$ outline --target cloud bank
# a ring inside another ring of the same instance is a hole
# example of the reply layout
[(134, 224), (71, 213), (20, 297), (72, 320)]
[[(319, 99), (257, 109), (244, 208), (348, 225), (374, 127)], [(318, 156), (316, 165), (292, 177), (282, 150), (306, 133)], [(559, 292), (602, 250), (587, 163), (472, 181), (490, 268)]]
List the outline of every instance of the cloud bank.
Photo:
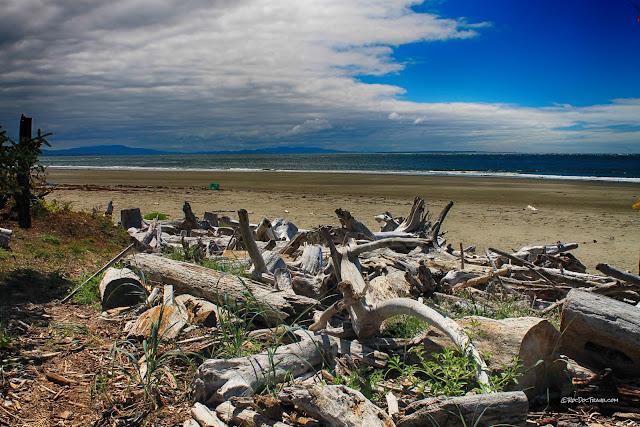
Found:
[(394, 59), (393, 49), (403, 44), (441, 42), (482, 37), (482, 31), (490, 31), (490, 24), (442, 17), (412, 10), (413, 0), (332, 1), (206, 0), (156, 2), (149, 0), (94, 1), (90, 0), (0, 0), (0, 100), (0, 124), (8, 128), (23, 113), (34, 117), (36, 126), (53, 133), (54, 148), (116, 143), (148, 148), (195, 150), (236, 149), (295, 144), (368, 151), (452, 150), (636, 152), (640, 125), (640, 99), (613, 99), (610, 104), (579, 107), (564, 105), (542, 108), (513, 105), (469, 103), (419, 103), (402, 100), (406, 87), (363, 83), (357, 77), (402, 72), (404, 65)]

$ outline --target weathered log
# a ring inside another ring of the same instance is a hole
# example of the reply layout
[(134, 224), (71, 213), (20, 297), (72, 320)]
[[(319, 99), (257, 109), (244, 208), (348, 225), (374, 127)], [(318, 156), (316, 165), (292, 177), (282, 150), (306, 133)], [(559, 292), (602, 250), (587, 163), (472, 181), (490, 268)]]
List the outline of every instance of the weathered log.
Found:
[(186, 309), (190, 316), (190, 321), (201, 324), (207, 327), (213, 327), (221, 324), (221, 322), (235, 321), (236, 317), (224, 308), (212, 303), (210, 301), (187, 294), (180, 294), (175, 299), (178, 304), (182, 304)]
[(173, 286), (169, 285), (164, 285), (163, 304), (151, 308), (143, 313), (127, 330), (128, 337), (143, 337), (148, 338), (152, 333), (152, 327), (156, 324), (158, 329), (157, 336), (167, 339), (175, 339), (190, 320), (185, 307), (175, 301), (173, 293)]
[(293, 287), (293, 280), (291, 274), (287, 268), (279, 268), (273, 271), (274, 279), (276, 284), (276, 288), (279, 290), (290, 293), (295, 293)]
[(273, 251), (264, 251), (261, 255), (266, 267), (266, 271), (273, 274), (276, 270), (281, 269), (287, 269), (287, 266), (285, 262), (279, 255), (279, 254)]
[(476, 426), (511, 425), (518, 426), (525, 425), (529, 406), (528, 399), (522, 391), (454, 397), (441, 396), (428, 398), (411, 403), (404, 411), (405, 415), (398, 420), (397, 427), (448, 426)]
[(309, 242), (309, 233), (305, 232), (300, 232), (290, 239), (287, 244), (280, 252), (281, 254), (288, 255), (293, 255), (304, 242)]
[(267, 272), (268, 269), (260, 251), (257, 246), (254, 237), (253, 232), (250, 228), (248, 214), (246, 210), (242, 209), (238, 211), (238, 213), (240, 230), (245, 247), (254, 265), (253, 274), (259, 277), (263, 273)]
[(210, 212), (205, 212), (204, 215), (204, 220), (208, 222), (209, 222), (210, 226), (213, 227), (219, 227), (219, 223), (218, 216), (216, 213)]
[(113, 201), (109, 201), (106, 209), (104, 213), (105, 216), (112, 216), (113, 212)]
[(293, 239), (296, 234), (298, 234), (298, 228), (294, 224), (287, 220), (280, 218), (276, 218), (272, 223), (273, 231), (277, 239), (289, 241)]
[(270, 419), (249, 408), (235, 407), (232, 403), (227, 401), (222, 403), (216, 407), (216, 412), (220, 418), (227, 423), (232, 423), (236, 425), (255, 427), (291, 427), (293, 426), (280, 421)]
[(386, 274), (373, 278), (369, 283), (370, 286), (369, 295), (372, 301), (378, 302), (393, 298), (404, 297), (410, 295), (411, 285), (405, 278), (405, 272), (389, 266), (386, 268), (387, 272)]
[(197, 421), (200, 427), (227, 427), (227, 425), (218, 418), (216, 412), (212, 411), (204, 405), (198, 402), (197, 401), (191, 409), (190, 413), (193, 418)]
[(121, 218), (120, 222), (122, 227), (126, 230), (132, 227), (139, 229), (142, 228), (142, 217), (141, 212), (139, 208), (134, 208), (132, 209), (127, 209), (121, 210)]
[(359, 233), (363, 235), (370, 240), (376, 240), (374, 235), (364, 224), (353, 217), (350, 212), (339, 208), (334, 211), (338, 217), (341, 224), (345, 229), (352, 233)]
[(320, 366), (325, 360), (327, 354), (336, 353), (337, 349), (337, 341), (325, 335), (299, 331), (302, 341), (279, 347), (272, 352), (265, 352), (250, 356), (225, 360), (221, 359), (210, 359), (203, 362), (197, 371), (192, 384), (195, 400), (207, 404), (226, 401), (233, 396), (250, 396), (268, 383), (275, 384), (281, 382), (289, 375), (295, 377), (300, 375), (315, 367)]
[(183, 210), (185, 217), (184, 221), (180, 224), (180, 229), (185, 230), (189, 230), (201, 228), (200, 227), (199, 223), (196, 217), (191, 208), (190, 204), (186, 200), (183, 205)]
[(139, 303), (145, 299), (147, 292), (140, 279), (134, 272), (127, 268), (121, 269), (111, 267), (107, 269), (103, 278), (99, 284), (99, 288), (102, 305), (102, 309), (105, 310), (117, 307), (125, 307), (132, 306)]
[(479, 277), (475, 277), (453, 286), (454, 293), (460, 292), (468, 287), (472, 287), (484, 285), (488, 285), (489, 281), (497, 277), (507, 276), (511, 276), (511, 269), (508, 265), (498, 270), (495, 270), (485, 275)]
[(226, 273), (187, 263), (147, 254), (138, 254), (126, 258), (126, 263), (142, 270), (149, 279), (173, 285), (176, 291), (180, 293), (187, 293), (217, 303), (223, 303), (225, 296), (232, 302), (236, 301), (249, 302), (261, 305), (257, 309), (266, 320), (278, 322), (288, 319), (295, 319), (308, 312), (310, 307), (318, 304), (317, 300), (302, 296), (275, 291), (264, 284), (245, 278), (240, 278)]
[(414, 199), (412, 207), (409, 214), (405, 220), (394, 230), (397, 232), (407, 232), (412, 233), (420, 231), (424, 228), (424, 219), (425, 203), (424, 199), (416, 196)]
[(395, 425), (390, 416), (359, 392), (343, 385), (330, 385), (324, 386), (311, 385), (307, 386), (286, 387), (278, 394), (278, 398), (285, 404), (295, 405), (306, 413), (323, 421), (323, 425), (334, 427), (357, 427), (361, 426), (376, 427), (391, 427)]
[(637, 375), (640, 370), (640, 312), (637, 307), (614, 299), (575, 288), (568, 293), (562, 314), (561, 324), (560, 328), (563, 332), (561, 352), (575, 360), (590, 367), (600, 369), (610, 367), (614, 373), (621, 375)]
[(640, 276), (614, 268), (605, 263), (599, 263), (595, 268), (608, 276), (627, 282), (633, 285), (640, 286)]
[(449, 211), (452, 207), (454, 203), (453, 201), (450, 201), (443, 209), (438, 217), (431, 227), (427, 236), (427, 237), (433, 241), (434, 246), (439, 247), (441, 246), (439, 238), (440, 232), (441, 227), (444, 220)]
[(536, 257), (541, 254), (554, 255), (558, 254), (562, 252), (567, 252), (574, 249), (578, 248), (578, 243), (573, 243), (563, 244), (559, 242), (553, 245), (535, 245), (523, 247), (513, 254), (515, 256), (524, 260), (528, 261), (533, 262)]
[(323, 267), (322, 248), (318, 245), (306, 245), (303, 250), (300, 260), (301, 264), (300, 267), (303, 271), (308, 273), (314, 275)]
[(3, 228), (0, 228), (0, 247), (8, 247), (8, 244), (13, 232), (12, 230)]

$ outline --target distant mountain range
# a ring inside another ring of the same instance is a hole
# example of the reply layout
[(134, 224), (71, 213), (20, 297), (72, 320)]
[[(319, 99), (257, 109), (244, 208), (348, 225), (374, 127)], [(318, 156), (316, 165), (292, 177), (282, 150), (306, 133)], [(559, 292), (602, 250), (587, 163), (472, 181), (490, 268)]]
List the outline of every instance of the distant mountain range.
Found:
[(315, 147), (273, 147), (251, 150), (236, 150), (197, 152), (179, 152), (129, 147), (122, 145), (99, 145), (59, 150), (43, 150), (43, 156), (108, 156), (129, 155), (133, 156), (156, 155), (191, 155), (195, 154), (206, 155), (223, 155), (252, 154), (305, 154), (328, 153), (339, 153), (345, 151), (326, 149)]

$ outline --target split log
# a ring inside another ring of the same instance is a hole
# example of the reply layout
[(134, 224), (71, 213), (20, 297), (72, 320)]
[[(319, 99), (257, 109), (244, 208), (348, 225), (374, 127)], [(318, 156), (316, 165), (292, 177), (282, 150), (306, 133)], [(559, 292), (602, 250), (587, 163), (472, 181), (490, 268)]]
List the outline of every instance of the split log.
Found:
[(246, 303), (250, 300), (251, 304), (261, 304), (256, 308), (267, 321), (273, 321), (279, 323), (287, 319), (295, 319), (308, 312), (310, 307), (318, 304), (317, 300), (302, 296), (279, 292), (261, 283), (245, 278), (240, 278), (229, 274), (188, 263), (173, 260), (149, 254), (139, 254), (125, 258), (127, 263), (143, 271), (148, 279), (173, 285), (176, 291), (180, 293), (187, 293), (217, 303), (223, 303), (225, 296), (232, 302), (239, 301)]
[(334, 427), (357, 427), (361, 426), (376, 427), (391, 427), (395, 425), (390, 416), (369, 400), (360, 392), (343, 385), (330, 385), (324, 386), (310, 385), (306, 386), (286, 387), (278, 394), (278, 398), (285, 404), (294, 405), (315, 418), (324, 421), (323, 425)]
[(204, 405), (196, 401), (190, 412), (191, 416), (195, 419), (200, 427), (227, 427), (227, 425), (218, 418), (216, 412), (212, 411)]
[(276, 218), (272, 223), (273, 231), (277, 239), (289, 241), (293, 239), (296, 234), (298, 234), (298, 228), (294, 224), (287, 220), (280, 218)]
[(236, 425), (256, 427), (291, 427), (293, 426), (280, 421), (270, 419), (249, 408), (241, 407), (235, 407), (232, 403), (227, 401), (222, 403), (216, 407), (216, 412), (221, 420), (227, 423), (232, 423)]
[(510, 392), (453, 397), (442, 396), (429, 398), (411, 403), (405, 410), (405, 415), (397, 423), (398, 427), (447, 426), (479, 426), (508, 425), (525, 426), (529, 405), (526, 395), (520, 391)]
[(12, 230), (3, 228), (0, 228), (0, 247), (8, 247), (8, 244), (13, 232)]
[(163, 304), (153, 307), (142, 314), (138, 318), (127, 330), (128, 337), (143, 337), (147, 338), (151, 335), (153, 326), (156, 325), (158, 329), (157, 336), (167, 339), (173, 339), (178, 336), (189, 320), (186, 308), (175, 301), (173, 293), (173, 287), (170, 285), (164, 285)]
[(301, 263), (300, 268), (305, 272), (314, 275), (321, 269), (323, 265), (322, 248), (318, 245), (308, 245), (304, 247), (300, 260)]
[(266, 352), (241, 358), (227, 359), (211, 359), (204, 361), (198, 369), (192, 384), (195, 400), (207, 404), (225, 401), (234, 396), (239, 397), (250, 396), (262, 388), (268, 383), (275, 384), (282, 382), (287, 376), (296, 377), (315, 367), (320, 366), (326, 359), (327, 355), (337, 353), (337, 341), (325, 335), (299, 331), (297, 332), (303, 339), (298, 342), (279, 347), (272, 352)]
[(374, 235), (364, 224), (353, 217), (350, 212), (339, 208), (335, 210), (335, 212), (343, 228), (352, 233), (359, 233), (365, 236), (369, 240), (376, 240)]
[(139, 303), (145, 299), (147, 292), (140, 279), (134, 272), (127, 268), (121, 269), (111, 267), (107, 269), (103, 278), (99, 284), (99, 288), (102, 305), (102, 309), (106, 310), (117, 307), (127, 307), (135, 305)]
[(121, 210), (121, 218), (120, 222), (122, 227), (126, 230), (133, 227), (138, 229), (142, 228), (142, 217), (141, 212), (139, 208), (134, 208), (132, 209), (127, 209)]
[(636, 376), (640, 370), (640, 312), (637, 307), (614, 299), (575, 288), (568, 293), (562, 314), (561, 324), (560, 328), (563, 332), (561, 352), (575, 360), (590, 367), (600, 369), (611, 368), (615, 374)]

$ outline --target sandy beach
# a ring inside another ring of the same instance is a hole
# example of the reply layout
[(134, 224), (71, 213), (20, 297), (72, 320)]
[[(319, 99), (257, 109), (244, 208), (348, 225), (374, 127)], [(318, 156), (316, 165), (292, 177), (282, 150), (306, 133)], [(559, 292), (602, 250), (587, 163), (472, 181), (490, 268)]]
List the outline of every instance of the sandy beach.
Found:
[[(514, 250), (526, 245), (577, 242), (580, 248), (572, 252), (593, 272), (597, 263), (603, 262), (638, 274), (640, 239), (640, 215), (630, 207), (640, 198), (640, 184), (596, 182), (464, 177), (416, 176), (373, 174), (301, 173), (279, 172), (192, 172), (178, 171), (164, 172), (74, 170), (48, 169), (48, 181), (59, 184), (47, 198), (71, 203), (74, 210), (104, 209), (111, 199), (114, 205), (114, 221), (119, 220), (120, 209), (139, 207), (143, 213), (160, 212), (181, 219), (183, 202), (188, 200), (197, 216), (201, 217), (205, 211), (220, 211), (234, 218), (237, 209), (248, 209), (252, 223), (263, 219), (287, 218), (301, 228), (309, 228), (323, 224), (339, 225), (334, 213), (335, 208), (345, 208), (374, 231), (380, 229), (373, 216), (389, 211), (395, 216), (407, 216), (414, 196), (424, 197), (430, 212), (436, 216), (449, 200), (455, 203), (443, 225), (447, 241), (454, 245), (476, 246), (481, 253), (483, 247), (496, 247), (505, 250)], [(220, 190), (208, 190), (210, 183), (220, 183)]]

